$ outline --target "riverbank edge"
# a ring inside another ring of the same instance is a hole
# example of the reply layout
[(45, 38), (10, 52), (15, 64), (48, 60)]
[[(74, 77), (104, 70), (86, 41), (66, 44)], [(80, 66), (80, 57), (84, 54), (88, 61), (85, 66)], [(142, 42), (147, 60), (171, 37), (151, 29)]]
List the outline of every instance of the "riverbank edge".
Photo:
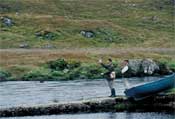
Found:
[[(46, 81), (63, 81), (78, 80), (90, 80), (88, 81), (103, 79), (105, 78), (103, 76), (94, 78), (82, 78), (68, 79), (60, 78), (62, 77), (48, 78), (46, 79), (41, 77), (40, 79), (31, 78), (30, 80), (27, 80), (23, 78), (15, 78), (10, 76), (12, 75), (7, 72), (0, 72), (0, 82), (15, 81), (38, 81), (42, 83)], [(175, 70), (170, 70), (170, 72), (166, 72), (165, 74), (161, 74), (155, 73), (151, 75), (145, 74), (141, 74), (132, 76), (132, 75), (124, 77), (119, 73), (119, 75), (116, 76), (116, 79), (121, 78), (131, 78), (138, 77), (142, 78), (147, 77), (161, 77), (159, 78), (173, 74), (175, 74)], [(1, 77), (1, 75), (7, 76), (7, 78)], [(118, 74), (118, 72), (116, 73)], [(2, 74), (3, 73), (5, 74)]]
[[(164, 53), (163, 49), (140, 49), (139, 54), (135, 54), (136, 56), (140, 54), (144, 54), (146, 50), (153, 51), (153, 56), (148, 55), (148, 54), (142, 57), (133, 57), (128, 54), (131, 49), (108, 49), (106, 52), (106, 49), (90, 49), (84, 50), (86, 49), (70, 50), (48, 50), (50, 51), (44, 50), (34, 49), (26, 50), (16, 49), (12, 50), (8, 49), (4, 50), (0, 49), (1, 54), (0, 71), (0, 81), (13, 81), (11, 80), (20, 81), (50, 81), (65, 80), (88, 79), (92, 80), (102, 78), (104, 77), (100, 74), (105, 72), (105, 69), (97, 63), (97, 62), (101, 56), (105, 64), (109, 57), (113, 59), (113, 65), (114, 63), (117, 78), (122, 77), (121, 72), (121, 62), (125, 59), (131, 60), (132, 67), (133, 67), (131, 71), (128, 75), (128, 77), (133, 77), (154, 76), (158, 76), (167, 75), (172, 72), (175, 72), (175, 62), (174, 58), (168, 55), (166, 57), (160, 53)], [(153, 72), (148, 68), (150, 71), (145, 72), (142, 67), (146, 64), (142, 65), (143, 61), (148, 63), (145, 65), (154, 65), (154, 70)], [(173, 50), (167, 49), (165, 50), (171, 54), (173, 54)], [(124, 54), (128, 57), (125, 57), (115, 54), (118, 53)], [(159, 71), (156, 67), (155, 64), (159, 66)], [(156, 53), (159, 57), (154, 57)], [(134, 51), (137, 49), (133, 49)]]
[[(40, 81), (38, 82), (43, 83), (49, 81), (71, 81), (69, 80), (61, 79), (57, 80), (59, 79), (44, 80), (29, 80), (19, 79), (9, 78), (11, 79), (1, 80), (0, 81), (1, 82), (7, 82), (11, 81), (9, 82), (20, 81), (26, 81), (28, 82), (33, 81), (37, 81), (35, 82)], [(161, 79), (161, 77), (170, 75), (174, 73), (175, 73), (175, 72), (172, 72), (166, 75), (154, 74), (156, 75), (151, 75), (137, 76), (125, 77), (126, 78), (132, 78), (137, 77), (138, 79), (138, 77), (142, 78), (147, 77), (160, 77)], [(96, 80), (100, 80), (104, 78), (97, 78), (95, 79), (73, 79), (73, 81), (80, 80), (85, 80), (89, 81)], [(115, 80), (117, 80), (119, 77), (119, 79), (124, 77), (122, 77), (123, 76), (118, 76), (118, 78), (117, 76)]]
[(8, 108), (4, 109), (0, 109), (0, 117), (7, 117), (26, 116), (31, 116), (46, 115), (61, 114), (86, 113), (105, 112), (121, 112), (125, 111), (132, 112), (149, 112), (169, 112), (174, 113), (175, 111), (175, 94), (170, 94), (168, 95), (159, 95), (150, 97), (144, 100), (139, 101), (135, 101), (130, 99), (128, 99), (124, 96), (118, 96), (114, 98), (106, 97), (88, 100), (79, 101), (64, 103), (56, 103), (43, 105), (25, 106)]

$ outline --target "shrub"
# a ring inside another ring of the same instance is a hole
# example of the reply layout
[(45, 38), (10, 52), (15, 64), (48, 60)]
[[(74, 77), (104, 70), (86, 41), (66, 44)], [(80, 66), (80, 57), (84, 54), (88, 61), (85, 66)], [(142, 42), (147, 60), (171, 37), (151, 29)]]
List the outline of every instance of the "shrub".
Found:
[(158, 62), (159, 68), (158, 74), (159, 73), (161, 75), (165, 75), (170, 73), (170, 69), (168, 65), (167, 66), (167, 62), (161, 61), (162, 62)]
[(8, 80), (11, 76), (12, 75), (8, 72), (0, 69), (0, 81), (3, 80)]
[(71, 70), (66, 74), (65, 75), (65, 79), (68, 80), (80, 79), (80, 72), (81, 72), (80, 68), (76, 68)]
[(67, 80), (67, 76), (66, 73), (65, 73), (62, 71), (52, 71), (51, 74), (53, 80)]
[(30, 81), (31, 80), (41, 81), (42, 80), (52, 80), (53, 79), (50, 73), (50, 70), (42, 68), (38, 68), (38, 69), (33, 70), (25, 74), (24, 75), (22, 78), (24, 80)]
[(62, 71), (52, 71), (52, 77), (55, 77), (55, 79), (69, 80), (82, 79), (93, 79), (102, 78), (102, 77), (101, 73), (104, 72), (104, 69), (98, 65), (94, 64), (82, 65), (80, 66), (79, 62), (78, 65), (76, 62), (76, 65), (70, 65), (74, 67), (69, 68), (71, 69), (66, 69)]
[[(83, 79), (96, 79), (103, 78), (103, 75), (100, 74), (105, 72), (105, 69), (101, 66), (97, 64), (81, 64), (81, 62), (73, 61), (68, 62), (63, 59), (56, 59), (58, 60), (48, 62), (47, 64), (49, 68), (42, 68), (36, 69), (27, 73), (23, 76), (23, 80), (66, 80)], [(114, 64), (116, 68), (115, 70), (119, 71), (118, 66), (117, 68), (117, 63), (114, 63)]]
[(55, 61), (50, 61), (47, 63), (49, 68), (53, 70), (60, 70), (61, 71), (68, 68), (68, 62), (63, 59), (58, 59)]
[(175, 61), (173, 62), (169, 62), (168, 65), (170, 69), (174, 72), (175, 72)]
[(81, 66), (81, 62), (77, 61), (74, 61), (68, 62), (64, 59), (58, 59), (54, 61), (50, 61), (47, 63), (49, 68), (53, 70), (62, 71), (66, 69), (70, 69), (69, 70), (80, 67)]
[(96, 64), (88, 64), (90, 65), (85, 65), (80, 68), (80, 77), (83, 77), (89, 79), (94, 79), (101, 78), (104, 77), (100, 74), (105, 71), (104, 70), (101, 66), (100, 66)]
[(68, 69), (72, 69), (77, 68), (81, 66), (81, 62), (77, 61), (72, 61), (68, 63)]

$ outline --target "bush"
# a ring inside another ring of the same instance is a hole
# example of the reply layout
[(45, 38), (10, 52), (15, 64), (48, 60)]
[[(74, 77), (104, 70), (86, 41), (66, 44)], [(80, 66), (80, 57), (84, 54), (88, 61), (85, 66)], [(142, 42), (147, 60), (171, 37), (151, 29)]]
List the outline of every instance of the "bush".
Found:
[(159, 69), (158, 73), (161, 75), (166, 75), (170, 73), (170, 69), (167, 62), (165, 61), (159, 61), (158, 64), (159, 65)]
[[(81, 65), (81, 62), (74, 61), (68, 62), (67, 62), (63, 59), (59, 59), (55, 61), (51, 61), (49, 68), (53, 69), (52, 70), (52, 74), (51, 74), (54, 79), (72, 80), (77, 79), (95, 79), (104, 78), (102, 74), (101, 76), (101, 73), (104, 73), (106, 70), (101, 66), (97, 64), (85, 64)], [(120, 72), (119, 68), (118, 70), (118, 66), (117, 62), (114, 62), (114, 67), (117, 67), (114, 69), (118, 72)], [(58, 69), (60, 70), (55, 70)]]
[(42, 68), (38, 68), (38, 69), (33, 70), (25, 74), (24, 75), (22, 78), (24, 80), (28, 81), (33, 80), (37, 81), (48, 80), (52, 80), (53, 79), (51, 75), (50, 70)]
[(68, 62), (63, 59), (58, 59), (55, 61), (50, 61), (47, 63), (49, 68), (53, 70), (57, 70), (60, 71), (58, 70), (62, 71), (63, 71), (63, 70), (68, 68)]
[(8, 80), (11, 76), (12, 75), (8, 72), (0, 69), (0, 81), (4, 80)]
[(80, 77), (79, 75), (80, 78), (95, 79), (102, 78), (104, 77), (100, 74), (104, 72), (104, 69), (100, 66), (96, 64), (88, 64), (90, 65), (85, 65), (80, 68), (80, 73), (79, 71), (80, 75), (79, 73)]
[[(55, 61), (51, 61), (47, 63), (47, 64), (49, 68), (41, 68), (31, 71), (27, 73), (23, 76), (23, 80), (67, 80), (84, 79), (96, 79), (103, 78), (103, 75), (100, 74), (105, 72), (105, 69), (101, 66), (97, 64), (81, 64), (81, 62), (74, 61), (68, 62), (63, 59), (59, 59)], [(116, 68), (115, 70), (119, 71), (119, 69), (117, 69), (117, 63), (114, 63), (114, 64)]]
[(58, 34), (54, 33), (50, 31), (40, 30), (42, 31), (37, 31), (35, 34), (37, 37), (43, 39), (48, 40), (52, 40), (56, 39), (57, 36), (58, 38)]
[(77, 68), (81, 66), (81, 62), (77, 61), (72, 61), (68, 63), (68, 69), (72, 69)]
[(175, 62), (169, 62), (168, 65), (170, 69), (174, 72), (175, 72)]
[(55, 79), (69, 80), (82, 79), (95, 79), (102, 78), (104, 77), (100, 74), (105, 71), (104, 70), (101, 66), (95, 64), (81, 65), (79, 64), (81, 63), (76, 62), (78, 63), (73, 62), (75, 63), (71, 63), (74, 65), (68, 65), (72, 67), (70, 68), (69, 66), (69, 69), (66, 69), (62, 71), (52, 71), (52, 77), (55, 77)]
[(58, 59), (54, 61), (50, 61), (47, 63), (49, 68), (53, 70), (62, 71), (66, 69), (70, 69), (69, 70), (80, 67), (81, 66), (81, 62), (75, 61), (68, 62), (64, 59)]
[(80, 72), (81, 72), (80, 68), (77, 68), (73, 69), (66, 73), (65, 73), (64, 77), (65, 75), (64, 79), (65, 77), (65, 80), (71, 80), (80, 79)]
[(68, 80), (67, 77), (68, 77), (66, 73), (62, 71), (52, 71), (51, 74), (53, 80)]

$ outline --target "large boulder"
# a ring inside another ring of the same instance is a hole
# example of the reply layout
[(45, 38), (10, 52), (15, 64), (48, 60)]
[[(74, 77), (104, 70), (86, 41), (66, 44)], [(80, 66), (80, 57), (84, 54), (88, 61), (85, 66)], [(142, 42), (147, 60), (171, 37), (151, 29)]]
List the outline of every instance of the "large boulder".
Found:
[(130, 75), (134, 75), (134, 76), (138, 75), (141, 70), (140, 69), (142, 60), (140, 59), (131, 59), (133, 60), (129, 60), (129, 64), (130, 72), (129, 71)]
[(151, 59), (144, 59), (143, 61), (142, 59), (141, 65), (141, 69), (145, 75), (146, 74), (151, 75), (159, 70), (159, 67), (157, 63)]
[(130, 67), (129, 74), (132, 76), (147, 75), (152, 75), (157, 72), (159, 72), (160, 69), (158, 64), (154, 61), (151, 59), (131, 59), (133, 60), (129, 60), (129, 69)]

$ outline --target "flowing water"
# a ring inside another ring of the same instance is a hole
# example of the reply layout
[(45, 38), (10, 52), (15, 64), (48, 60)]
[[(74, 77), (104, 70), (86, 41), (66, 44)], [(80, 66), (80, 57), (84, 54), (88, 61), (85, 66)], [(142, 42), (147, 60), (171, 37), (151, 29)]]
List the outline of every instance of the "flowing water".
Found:
[(121, 113), (96, 113), (80, 114), (71, 114), (57, 115), (41, 116), (24, 117), (16, 117), (4, 118), (0, 118), (1, 119), (174, 119), (174, 114), (158, 113), (153, 112), (141, 113), (131, 113), (123, 112)]
[[(102, 79), (100, 80), (86, 80), (66, 81), (52, 81), (41, 83), (37, 81), (18, 81), (4, 82), (0, 82), (0, 108), (29, 105), (42, 104), (46, 104), (56, 102), (64, 102), (82, 100), (94, 98), (99, 97), (103, 97), (108, 96), (110, 95), (110, 91), (106, 82), (107, 81)], [(125, 89), (122, 79), (117, 79), (116, 81), (115, 79), (115, 84), (116, 94), (119, 95), (124, 95), (124, 93), (123, 93)], [(141, 82), (147, 82), (151, 80), (155, 80), (158, 78), (154, 77), (148, 77), (150, 78), (145, 77), (147, 78), (132, 78), (128, 79), (131, 85), (137, 84)]]
[[(106, 80), (100, 79), (102, 80), (87, 80), (65, 81), (47, 81), (43, 83), (41, 83), (37, 81), (22, 81), (4, 82), (0, 82), (0, 108), (4, 108), (11, 107), (26, 105), (45, 104), (56, 102), (65, 102), (81, 100), (89, 99), (99, 97), (104, 97), (110, 95), (110, 91), (107, 85), (107, 84)], [(148, 118), (155, 119), (174, 119), (175, 114), (157, 113), (153, 112), (137, 113), (129, 113), (125, 112), (121, 113), (116, 112), (118, 113), (99, 113), (77, 114), (72, 114), (58, 115), (42, 116), (24, 117), (20, 117), (0, 118), (1, 119), (150, 119)], [(147, 82), (154, 80), (156, 80), (160, 77), (146, 77), (144, 78), (132, 78), (128, 79), (130, 83), (130, 85), (135, 85), (140, 83)], [(124, 95), (124, 93), (123, 93), (125, 89), (124, 84), (122, 79), (119, 79), (115, 80), (115, 86), (117, 95)]]

